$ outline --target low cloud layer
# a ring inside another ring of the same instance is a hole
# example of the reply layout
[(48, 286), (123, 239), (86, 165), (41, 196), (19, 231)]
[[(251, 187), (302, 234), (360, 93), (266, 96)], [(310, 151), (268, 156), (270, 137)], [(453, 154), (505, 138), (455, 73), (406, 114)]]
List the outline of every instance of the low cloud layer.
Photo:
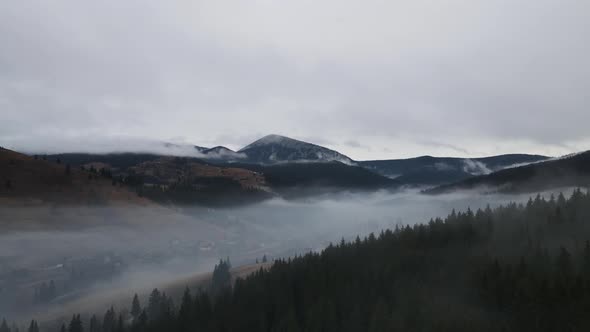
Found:
[[(474, 191), (435, 196), (419, 195), (417, 191), (408, 190), (395, 193), (384, 192), (327, 194), (291, 201), (277, 198), (260, 203), (237, 208), (215, 209), (195, 207), (176, 208), (127, 206), (111, 207), (72, 206), (66, 207), (39, 205), (0, 207), (0, 224), (3, 230), (0, 237), (0, 313), (9, 319), (28, 323), (32, 317), (44, 321), (62, 317), (69, 319), (72, 312), (103, 312), (113, 304), (118, 308), (128, 304), (134, 292), (148, 291), (154, 287), (176, 284), (182, 293), (188, 277), (211, 271), (218, 259), (230, 257), (234, 266), (248, 265), (265, 255), (271, 259), (320, 250), (343, 239), (348, 240), (400, 226), (428, 222), (429, 218), (447, 216), (453, 209), (464, 211), (469, 207), (474, 210), (513, 201), (525, 203), (529, 195), (481, 195)], [(55, 298), (40, 301), (34, 296), (43, 283), (47, 284), (54, 280), (56, 287)]]
[(224, 145), (236, 149), (270, 132), (298, 138), (315, 137), (355, 159), (388, 158), (426, 154), (470, 157), (508, 152), (524, 152), (559, 155), (590, 147), (587, 88), (590, 84), (589, 3), (582, 1), (537, 0), (477, 2), (464, 0), (395, 2), (317, 1), (280, 2), (264, 1), (102, 1), (98, 2), (62, 1), (56, 4), (37, 0), (25, 2), (6, 1), (0, 4), (0, 39), (4, 48), (0, 54), (0, 145), (23, 150), (53, 149), (67, 141), (76, 150), (84, 149), (85, 136), (100, 141), (106, 136), (128, 135), (161, 141), (180, 136), (192, 144), (209, 146)]

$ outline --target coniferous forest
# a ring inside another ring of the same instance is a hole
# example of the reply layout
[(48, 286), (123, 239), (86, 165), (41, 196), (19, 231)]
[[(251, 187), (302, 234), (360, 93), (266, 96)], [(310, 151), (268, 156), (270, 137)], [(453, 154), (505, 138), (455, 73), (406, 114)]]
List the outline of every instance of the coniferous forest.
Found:
[[(61, 330), (70, 332), (211, 331), (586, 331), (590, 328), (590, 194), (576, 189), (570, 197), (534, 197), (525, 204), (512, 203), (505, 206), (452, 213), (443, 219), (437, 218), (423, 224), (399, 227), (352, 241), (330, 245), (323, 252), (277, 260), (269, 267), (231, 284), (229, 260), (223, 260), (216, 266), (210, 288), (191, 292), (188, 287), (182, 299), (175, 302), (155, 288), (147, 303), (140, 303), (137, 297), (129, 299), (130, 307), (86, 317), (73, 313), (71, 321), (61, 326)], [(28, 330), (32, 332), (54, 329), (32, 321)], [(9, 324), (2, 322), (0, 332), (10, 332)]]

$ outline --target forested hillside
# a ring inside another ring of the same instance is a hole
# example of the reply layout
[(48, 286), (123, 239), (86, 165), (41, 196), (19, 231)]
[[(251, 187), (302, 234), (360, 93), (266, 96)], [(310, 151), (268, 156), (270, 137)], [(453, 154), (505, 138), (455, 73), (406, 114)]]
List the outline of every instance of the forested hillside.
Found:
[(227, 274), (229, 262), (222, 261), (216, 268), (213, 286), (208, 292), (188, 292), (176, 307), (169, 298), (155, 291), (144, 309), (136, 300), (131, 311), (124, 309), (119, 317), (111, 310), (90, 325), (85, 317), (74, 316), (65, 329), (69, 331), (135, 331), (587, 331), (590, 327), (590, 317), (586, 314), (590, 301), (590, 195), (577, 189), (568, 200), (562, 195), (546, 198), (538, 196), (524, 204), (511, 204), (492, 209), (452, 213), (444, 219), (437, 218), (421, 225), (400, 227), (353, 241), (331, 245), (322, 252), (277, 261), (268, 269), (263, 269), (244, 279), (238, 279), (231, 288)]
[(495, 191), (506, 192), (536, 192), (558, 188), (578, 186), (588, 186), (590, 183), (590, 151), (587, 151), (560, 158), (533, 164), (501, 170), (490, 174), (474, 177), (452, 184), (440, 186), (426, 192), (430, 194), (438, 194), (447, 193), (459, 190), (484, 189), (491, 192)]
[(403, 185), (412, 186), (426, 186), (441, 185), (455, 182), (467, 179), (476, 176), (498, 171), (515, 165), (533, 163), (548, 159), (548, 157), (537, 155), (515, 154), (478, 158), (466, 158), (440, 157), (424, 156), (415, 158), (403, 159), (362, 161), (358, 163), (364, 167), (384, 176), (394, 178)]

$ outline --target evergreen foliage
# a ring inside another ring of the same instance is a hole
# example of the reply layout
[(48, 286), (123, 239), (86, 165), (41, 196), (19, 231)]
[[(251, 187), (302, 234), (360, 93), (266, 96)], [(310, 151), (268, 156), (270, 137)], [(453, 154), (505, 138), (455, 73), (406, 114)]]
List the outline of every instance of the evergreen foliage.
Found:
[(147, 309), (127, 325), (119, 315), (118, 325), (112, 307), (105, 315), (102, 331), (302, 331), (590, 331), (590, 317), (587, 313), (590, 304), (590, 195), (577, 189), (569, 199), (561, 195), (547, 199), (537, 196), (526, 203), (452, 213), (445, 219), (437, 218), (426, 224), (398, 227), (349, 242), (344, 241), (327, 247), (322, 253), (313, 253), (286, 259), (276, 259), (273, 264), (231, 284), (230, 260), (221, 260), (215, 268), (210, 292), (199, 291), (193, 294), (187, 288), (177, 310), (166, 294), (155, 289), (150, 296)]

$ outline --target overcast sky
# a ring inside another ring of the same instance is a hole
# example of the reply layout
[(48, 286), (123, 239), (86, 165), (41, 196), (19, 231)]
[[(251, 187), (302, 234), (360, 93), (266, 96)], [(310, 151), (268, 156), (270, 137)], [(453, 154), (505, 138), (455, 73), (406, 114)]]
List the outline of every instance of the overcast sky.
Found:
[(276, 133), (310, 141), (338, 150), (356, 159), (407, 157), (421, 155), (475, 156), (519, 152), (559, 155), (590, 148), (590, 1), (549, 0), (383, 0), (211, 1), (85, 0), (59, 1), (0, 1), (0, 145), (24, 151), (82, 151), (90, 146), (124, 146), (127, 140), (186, 142), (204, 146), (223, 145), (236, 149), (265, 134)]

